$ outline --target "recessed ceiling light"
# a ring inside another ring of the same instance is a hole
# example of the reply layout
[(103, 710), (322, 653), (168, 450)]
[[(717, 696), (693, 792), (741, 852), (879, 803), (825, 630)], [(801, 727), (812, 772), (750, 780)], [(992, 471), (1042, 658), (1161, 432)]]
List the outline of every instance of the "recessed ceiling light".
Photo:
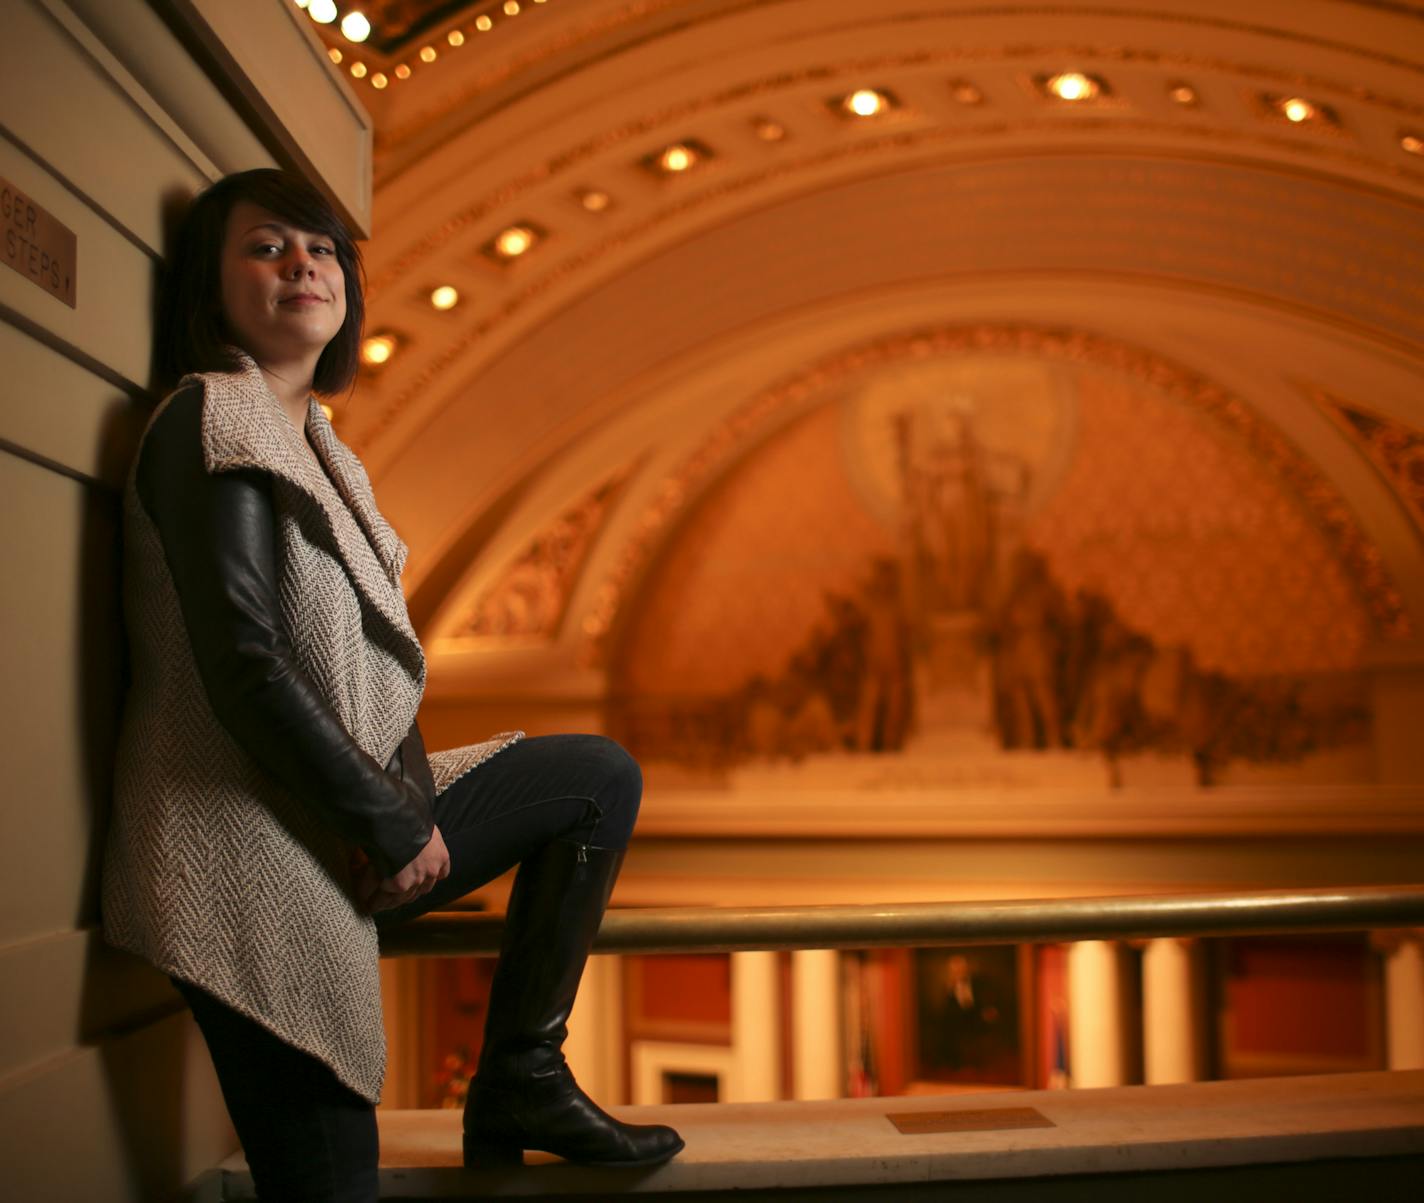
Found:
[(607, 192), (597, 189), (585, 189), (576, 194), (580, 203), (584, 209), (590, 212), (603, 212), (611, 206), (611, 198)]
[(361, 344), (360, 355), (362, 362), (370, 366), (382, 366), (390, 360), (398, 346), (398, 341), (393, 334), (383, 333), (367, 337)]
[(965, 105), (977, 105), (983, 102), (984, 97), (982, 91), (974, 84), (968, 81), (956, 81), (951, 86), (951, 95), (956, 102)]
[(1199, 103), (1199, 96), (1195, 88), (1185, 83), (1177, 83), (1169, 86), (1168, 95), (1175, 103), (1185, 106), (1193, 106)]
[(421, 48), (419, 52), (419, 56), (421, 60), (427, 63), (433, 62), (437, 57), (437, 50), (432, 46), (428, 45)]
[(1049, 77), (1045, 84), (1046, 90), (1055, 98), (1070, 102), (1076, 102), (1095, 99), (1105, 91), (1102, 81), (1092, 76), (1079, 72), (1064, 72)]
[(370, 81), (371, 85), (378, 90), (384, 89), (389, 83), (388, 77), (383, 73), (377, 72), (371, 75)]
[(1406, 152), (1417, 155), (1424, 155), (1424, 136), (1414, 133), (1403, 133), (1400, 137), (1400, 145)]
[(366, 76), (368, 69), (365, 63), (359, 62), (354, 62), (350, 68), (350, 74), (355, 78), (359, 79)]
[(878, 115), (890, 108), (887, 96), (883, 93), (874, 89), (860, 89), (845, 97), (842, 103), (845, 110), (851, 115), (864, 118)]
[(787, 136), (787, 130), (782, 124), (772, 119), (763, 117), (755, 119), (753, 127), (757, 137), (766, 142), (777, 142), (785, 140)]
[(450, 285), (441, 285), (432, 290), (429, 299), (432, 306), (437, 310), (448, 311), (457, 305), (460, 299), (458, 290)]
[(334, 0), (310, 0), (307, 10), (310, 17), (316, 22), (322, 24), (329, 24), (336, 20), (337, 14), (337, 8)]
[(544, 231), (530, 222), (520, 222), (509, 226), (502, 230), (481, 248), (481, 252), (487, 257), (498, 263), (507, 264), (525, 255), (544, 238)]
[(447, 36), (448, 43), (453, 47), (458, 47), (464, 45), (465, 37), (462, 31), (456, 29), (449, 32)]

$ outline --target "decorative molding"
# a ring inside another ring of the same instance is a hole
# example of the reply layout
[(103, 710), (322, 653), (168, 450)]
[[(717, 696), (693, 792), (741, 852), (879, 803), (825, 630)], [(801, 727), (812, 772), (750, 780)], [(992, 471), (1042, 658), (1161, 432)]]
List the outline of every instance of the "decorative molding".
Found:
[(1399, 499), (1420, 533), (1424, 535), (1424, 431), (1358, 403), (1346, 400), (1315, 387), (1303, 386), (1309, 399), (1332, 420), (1372, 463), (1381, 477)]
[(551, 640), (557, 635), (572, 591), (592, 544), (633, 470), (631, 464), (610, 476), (543, 529), (481, 595), (467, 614), (456, 624), (453, 639), (513, 639)]
[[(1062, 121), (1043, 119), (1013, 122), (993, 121), (973, 126), (895, 132), (823, 149), (736, 176), (710, 176), (713, 182), (649, 213), (639, 213), (622, 229), (587, 244), (520, 289), (492, 302), (491, 308), (427, 358), (398, 394), (382, 405), (376, 417), (357, 431), (342, 434), (359, 454), (364, 454), (392, 427), (412, 400), (426, 395), (471, 347), (485, 342), (514, 317), (557, 286), (615, 252), (645, 240), (661, 228), (710, 203), (747, 192), (772, 181), (831, 164), (861, 160), (980, 136), (1027, 132), (1061, 137), (1065, 128)], [(1242, 133), (1133, 118), (1099, 117), (1091, 119), (1094, 130), (1114, 128), (1153, 133), (1168, 133), (1245, 148), (1260, 147), (1361, 164), (1376, 170), (1382, 166), (1366, 155), (1271, 132)], [(460, 232), (520, 195), (526, 188), (512, 183), (446, 223), (378, 275), (371, 291), (375, 294), (381, 284), (394, 285), (415, 269), (418, 262)], [(1398, 166), (1387, 168), (1391, 173), (1424, 186), (1424, 171)], [(1227, 157), (1181, 155), (1171, 156), (1171, 162), (1225, 161)], [(535, 173), (541, 182), (563, 170), (549, 162)], [(1416, 204), (1414, 198), (1389, 192), (1390, 198)]]
[[(555, 57), (584, 42), (606, 38), (610, 33), (662, 11), (687, 4), (687, 0), (638, 0), (618, 12), (606, 15), (487, 70), (388, 131), (382, 136), (385, 145), (396, 147), (433, 122), (442, 119), (521, 72)], [(993, 6), (925, 14), (894, 14), (890, 22), (952, 18), (1086, 16), (1194, 26), (1272, 38), (1290, 43), (1317, 47), (1372, 60), (1415, 73), (1424, 72), (1419, 63), (1401, 56), (1382, 54), (1352, 44), (1257, 24), (1143, 9), (1089, 8), (1042, 5), (1017, 5), (1011, 15)], [(1043, 53), (1096, 53), (1079, 46), (1061, 47), (1015, 45), (985, 49), (964, 48), (917, 56), (915, 62), (980, 61), (991, 56), (1028, 55)], [(680, 22), (674, 27), (678, 33), (712, 20), (724, 21), (732, 14), (779, 5), (785, 0), (748, 0), (738, 5), (722, 4), (713, 14)], [(1185, 54), (1172, 55), (1110, 47), (1101, 55), (1154, 55), (1156, 60), (1175, 66), (1219, 68), (1220, 60)], [(1367, 7), (1418, 16), (1419, 11), (1381, 0), (1343, 0)], [(1313, 78), (1269, 68), (1256, 68), (1262, 72), (1272, 71), (1292, 82), (1310, 82), (1317, 87)], [(1361, 89), (1339, 84), (1333, 90), (1356, 96)], [(858, 65), (878, 69), (888, 64), (885, 58)]]
[(1010, 352), (1088, 364), (1119, 372), (1215, 419), (1246, 447), (1253, 457), (1294, 492), (1342, 561), (1380, 635), (1393, 641), (1409, 638), (1414, 632), (1400, 592), (1386, 569), (1379, 548), (1365, 535), (1338, 489), (1284, 435), (1241, 400), (1211, 380), (1151, 352), (1111, 338), (1078, 330), (986, 324), (918, 330), (886, 337), (835, 354), (767, 388), (727, 416), (689, 457), (667, 476), (635, 525), (615, 564), (596, 591), (582, 628), (587, 641), (582, 657), (586, 664), (606, 666), (616, 619), (655, 549), (689, 505), (749, 441), (846, 379), (901, 360), (986, 352)]

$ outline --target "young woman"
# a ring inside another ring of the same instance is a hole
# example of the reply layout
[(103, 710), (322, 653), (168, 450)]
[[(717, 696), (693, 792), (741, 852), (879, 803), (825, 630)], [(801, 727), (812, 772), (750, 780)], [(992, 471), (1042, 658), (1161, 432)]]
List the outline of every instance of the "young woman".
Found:
[(169, 973), (201, 1027), (262, 1200), (376, 1200), (375, 1112), (384, 1070), (375, 925), (401, 921), (453, 900), (518, 863), (479, 1065), (464, 1113), (466, 1164), (517, 1164), (529, 1148), (583, 1162), (632, 1166), (662, 1163), (684, 1146), (670, 1127), (624, 1125), (600, 1110), (576, 1085), (560, 1052), (578, 982), (631, 833), (642, 791), (639, 767), (616, 743), (593, 735), (522, 738), (518, 732), (428, 757), (414, 719), (425, 681), (425, 659), (408, 620), (399, 581), (407, 550), (379, 513), (360, 460), (340, 442), (313, 395), (342, 392), (355, 376), (363, 313), (359, 251), (325, 200), (300, 179), (271, 169), (230, 175), (197, 198), (183, 221), (159, 300), (157, 366), (177, 387), (152, 414), (124, 494), (124, 602), (132, 669), (116, 761), (114, 812), (102, 880), (105, 936)]

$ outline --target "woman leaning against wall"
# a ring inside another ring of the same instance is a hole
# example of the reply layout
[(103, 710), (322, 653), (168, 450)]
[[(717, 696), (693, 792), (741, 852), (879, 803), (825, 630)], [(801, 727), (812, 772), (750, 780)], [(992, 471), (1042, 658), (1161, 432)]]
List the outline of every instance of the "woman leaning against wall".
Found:
[(670, 1127), (624, 1125), (598, 1108), (575, 1084), (560, 1051), (579, 979), (636, 819), (642, 778), (634, 760), (601, 736), (502, 736), (427, 756), (414, 718), (425, 681), (425, 661), (407, 616), (399, 579), (407, 550), (378, 510), (362, 463), (337, 437), (314, 396), (344, 391), (355, 375), (363, 311), (359, 250), (324, 198), (299, 178), (267, 168), (228, 177), (200, 195), (185, 216), (160, 294), (156, 362), (175, 388), (152, 414), (124, 494), (124, 603), (132, 666), (116, 762), (115, 807), (102, 880), (105, 936), (169, 973), (200, 1024), (262, 1200), (374, 1200), (377, 1196), (375, 1115), (384, 1069), (376, 929), (442, 905), (519, 864), (490, 999), (484, 1045), (465, 1111), (464, 1156), (469, 1165), (518, 1163), (527, 1147), (594, 1164), (652, 1165), (672, 1157), (684, 1144)]

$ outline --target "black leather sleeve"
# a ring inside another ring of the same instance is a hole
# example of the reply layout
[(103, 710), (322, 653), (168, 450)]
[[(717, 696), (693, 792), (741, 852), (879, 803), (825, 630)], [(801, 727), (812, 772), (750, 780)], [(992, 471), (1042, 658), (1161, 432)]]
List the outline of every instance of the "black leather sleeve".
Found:
[(414, 727), (386, 770), (359, 746), (298, 663), (279, 619), (275, 518), (269, 475), (252, 469), (209, 474), (203, 466), (200, 441), (201, 387), (192, 387), (175, 396), (147, 433), (135, 480), (140, 499), (159, 531), (198, 669), (214, 713), (236, 742), (289, 791), (310, 803), (327, 823), (363, 849), (383, 876), (392, 875), (414, 858), (431, 838), (433, 783), (420, 734)]

